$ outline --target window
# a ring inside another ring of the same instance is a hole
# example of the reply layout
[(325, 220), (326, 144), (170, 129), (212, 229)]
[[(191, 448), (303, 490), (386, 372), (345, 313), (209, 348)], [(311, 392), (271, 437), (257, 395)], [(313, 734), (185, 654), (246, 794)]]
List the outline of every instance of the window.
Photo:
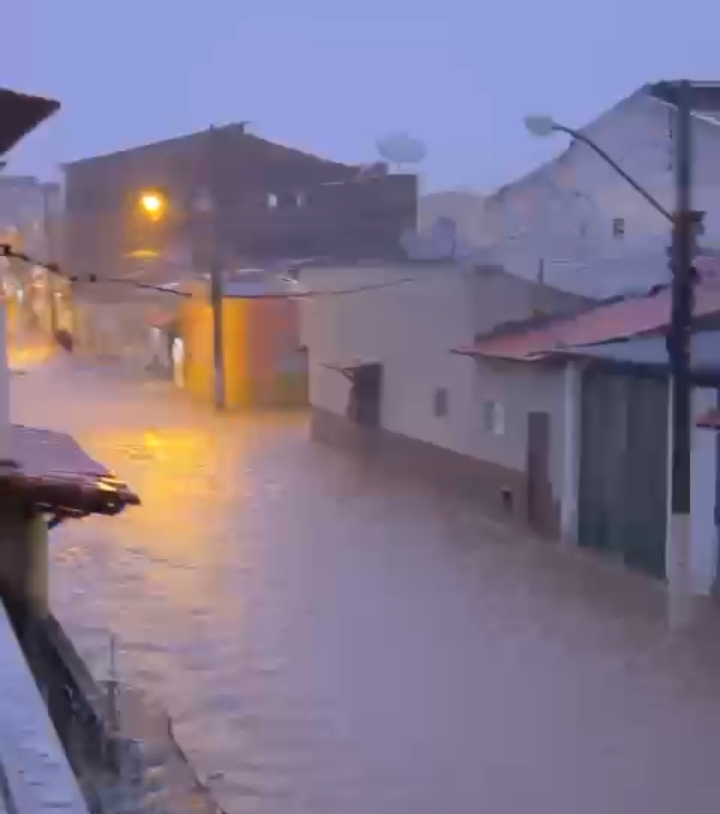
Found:
[(624, 237), (625, 233), (625, 223), (624, 218), (614, 218), (612, 222), (612, 226), (613, 236), (616, 238), (620, 238)]
[(499, 402), (490, 400), (484, 402), (483, 409), (483, 423), (485, 431), (496, 436), (502, 436), (505, 432), (505, 418), (503, 405)]
[(436, 388), (434, 392), (433, 407), (433, 412), (435, 417), (445, 417), (448, 413), (448, 389), (443, 387), (441, 388)]

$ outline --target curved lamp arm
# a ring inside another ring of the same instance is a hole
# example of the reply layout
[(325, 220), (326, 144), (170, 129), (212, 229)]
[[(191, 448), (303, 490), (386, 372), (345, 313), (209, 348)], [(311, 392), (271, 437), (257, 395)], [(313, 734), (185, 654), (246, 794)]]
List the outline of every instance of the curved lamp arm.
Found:
[(657, 211), (665, 217), (671, 224), (675, 220), (674, 216), (669, 212), (648, 192), (636, 181), (607, 153), (593, 141), (581, 132), (553, 122), (552, 129), (555, 131), (564, 133), (581, 142), (587, 146), (603, 160), (637, 192)]

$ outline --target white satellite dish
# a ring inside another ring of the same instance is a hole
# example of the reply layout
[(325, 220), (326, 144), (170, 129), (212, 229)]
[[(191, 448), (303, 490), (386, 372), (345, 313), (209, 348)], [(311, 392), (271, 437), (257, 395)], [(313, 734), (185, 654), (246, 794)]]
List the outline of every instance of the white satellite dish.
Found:
[(391, 133), (377, 140), (376, 146), (381, 156), (387, 161), (393, 164), (398, 168), (405, 164), (418, 164), (426, 157), (426, 149), (423, 142), (405, 133)]

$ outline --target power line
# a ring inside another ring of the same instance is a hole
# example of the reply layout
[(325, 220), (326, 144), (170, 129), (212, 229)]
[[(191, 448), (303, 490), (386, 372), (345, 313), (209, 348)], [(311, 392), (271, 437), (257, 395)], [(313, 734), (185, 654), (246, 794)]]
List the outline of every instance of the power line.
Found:
[[(119, 277), (103, 277), (93, 274), (84, 276), (67, 274), (61, 271), (58, 264), (39, 261), (22, 252), (17, 252), (8, 244), (0, 244), (0, 257), (18, 260), (27, 264), (36, 266), (61, 277), (72, 283), (91, 283), (95, 284), (112, 283), (186, 298), (193, 297), (192, 293), (163, 285), (157, 285)], [(261, 300), (304, 299), (342, 296), (395, 287), (414, 282), (422, 282), (416, 277), (405, 277), (394, 280), (343, 289), (331, 289), (282, 293), (267, 292), (258, 294), (233, 294), (231, 299), (252, 300)], [(297, 281), (284, 278), (293, 283)]]

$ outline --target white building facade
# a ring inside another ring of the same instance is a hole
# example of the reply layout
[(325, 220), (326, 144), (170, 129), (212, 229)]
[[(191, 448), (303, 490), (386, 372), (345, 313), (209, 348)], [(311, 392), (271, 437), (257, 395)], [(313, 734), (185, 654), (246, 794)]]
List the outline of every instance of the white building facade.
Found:
[[(452, 353), (452, 348), (473, 343), (474, 337), (506, 322), (527, 319), (534, 314), (577, 308), (578, 298), (510, 276), (500, 270), (450, 262), (369, 264), (343, 268), (304, 268), (302, 281), (311, 291), (336, 291), (304, 301), (301, 319), (301, 340), (308, 350), (309, 390), (314, 437), (344, 448), (370, 444), (386, 465), (424, 476), (453, 491), (462, 492), (525, 521), (527, 514), (528, 410), (547, 416), (546, 468), (538, 499), (537, 525), (540, 531), (559, 533), (560, 501), (563, 487), (564, 373), (538, 368), (508, 371)], [(359, 429), (348, 415), (354, 369), (375, 364), (381, 367), (378, 426)]]
[[(485, 232), (491, 236), (486, 251), (489, 260), (504, 266), (511, 273), (534, 280), (541, 276), (552, 286), (598, 298), (634, 290), (643, 290), (669, 279), (667, 248), (670, 242), (669, 222), (655, 210), (588, 146), (576, 140), (555, 159), (493, 193), (484, 204)], [(675, 109), (651, 96), (644, 87), (581, 129), (669, 211), (674, 209)], [(706, 212), (703, 244), (720, 246), (720, 122), (695, 114), (692, 119), (693, 165), (693, 208)], [(567, 138), (559, 133), (553, 138)]]

